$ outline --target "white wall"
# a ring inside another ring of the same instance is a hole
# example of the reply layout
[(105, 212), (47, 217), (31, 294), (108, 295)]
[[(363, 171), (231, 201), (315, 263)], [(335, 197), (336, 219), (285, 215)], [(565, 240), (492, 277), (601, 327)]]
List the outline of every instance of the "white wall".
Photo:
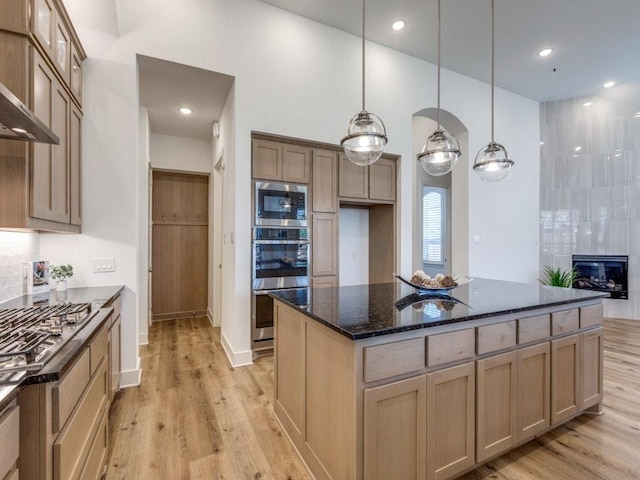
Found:
[(339, 211), (339, 284), (342, 286), (367, 284), (369, 281), (369, 211), (366, 209), (341, 207)]
[(212, 162), (211, 155), (212, 147), (211, 140), (207, 140), (188, 138), (154, 133), (150, 133), (150, 158), (152, 168), (157, 169), (177, 170), (186, 172), (199, 173), (210, 173), (212, 169)]
[[(138, 111), (136, 53), (228, 74), (235, 76), (234, 103), (228, 142), (224, 141), (225, 176), (223, 232), (227, 241), (222, 247), (224, 281), (222, 331), (233, 363), (240, 364), (250, 357), (250, 201), (250, 135), (253, 130), (337, 144), (345, 132), (348, 120), (360, 109), (359, 38), (253, 0), (166, 0), (116, 1), (120, 37), (112, 36), (108, 27), (100, 28), (82, 5), (83, 0), (64, 0), (90, 58), (84, 63), (84, 134), (85, 186), (85, 228), (80, 240), (59, 235), (46, 243), (57, 251), (79, 246), (78, 264), (88, 269), (82, 258), (113, 251), (126, 264), (136, 265), (137, 200), (142, 183), (136, 181)], [(496, 89), (496, 140), (505, 144), (517, 163), (509, 177), (497, 185), (484, 184), (472, 177), (469, 181), (470, 232), (481, 235), (482, 242), (470, 252), (470, 275), (534, 282), (538, 271), (537, 226), (538, 214), (539, 114), (536, 102)], [(399, 257), (402, 270), (411, 270), (411, 245), (417, 163), (412, 158), (412, 113), (435, 105), (435, 66), (381, 46), (367, 44), (367, 108), (381, 117), (388, 127), (389, 152), (401, 155), (399, 199)], [(451, 72), (442, 71), (442, 106), (457, 116), (469, 130), (469, 150), (474, 153), (489, 141), (490, 86)], [(113, 280), (126, 284), (135, 301), (142, 276), (133, 268), (117, 272)], [(123, 348), (124, 363), (129, 367), (137, 356), (134, 345), (128, 342)], [(86, 274), (90, 282), (99, 281), (90, 271)]]

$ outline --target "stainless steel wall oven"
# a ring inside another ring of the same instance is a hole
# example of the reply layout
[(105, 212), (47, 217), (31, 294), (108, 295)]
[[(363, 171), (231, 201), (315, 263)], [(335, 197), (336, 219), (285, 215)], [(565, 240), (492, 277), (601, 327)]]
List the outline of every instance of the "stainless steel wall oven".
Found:
[(282, 184), (282, 183), (255, 181), (254, 201), (255, 209), (255, 226), (288, 226), (303, 227), (308, 225), (307, 216), (308, 205), (307, 204), (307, 185)]

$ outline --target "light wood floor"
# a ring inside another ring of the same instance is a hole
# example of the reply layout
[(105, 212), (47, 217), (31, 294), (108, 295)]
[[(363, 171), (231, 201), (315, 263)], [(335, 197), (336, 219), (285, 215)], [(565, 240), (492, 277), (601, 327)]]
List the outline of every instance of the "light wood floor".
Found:
[[(149, 331), (150, 345), (141, 348), (143, 374), (141, 387), (125, 389), (118, 394), (112, 408), (110, 426), (112, 452), (107, 479), (183, 479), (187, 480), (232, 479), (308, 479), (305, 469), (279, 428), (273, 414), (273, 357), (258, 358), (252, 366), (231, 369), (219, 341), (219, 330), (210, 327), (206, 317), (155, 322)], [(609, 480), (640, 479), (640, 322), (608, 319), (605, 325), (604, 361), (605, 415), (592, 417), (584, 415), (525, 445), (461, 477), (465, 480)]]

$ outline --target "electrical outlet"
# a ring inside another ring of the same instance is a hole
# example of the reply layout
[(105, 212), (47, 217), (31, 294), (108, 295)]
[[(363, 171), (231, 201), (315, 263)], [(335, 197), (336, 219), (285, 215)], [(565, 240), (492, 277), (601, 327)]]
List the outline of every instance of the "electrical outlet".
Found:
[(94, 258), (94, 273), (100, 273), (115, 272), (115, 257), (104, 257), (102, 258)]

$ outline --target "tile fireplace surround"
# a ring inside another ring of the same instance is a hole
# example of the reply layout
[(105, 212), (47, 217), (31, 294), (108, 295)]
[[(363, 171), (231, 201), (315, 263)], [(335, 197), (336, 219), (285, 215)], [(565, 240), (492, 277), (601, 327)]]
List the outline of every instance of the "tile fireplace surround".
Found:
[(605, 316), (640, 320), (640, 207), (640, 118), (635, 116), (636, 110), (597, 98), (575, 99), (541, 104), (541, 159), (541, 189), (540, 246), (541, 264), (571, 268), (573, 254), (628, 255), (629, 300), (605, 300)]

